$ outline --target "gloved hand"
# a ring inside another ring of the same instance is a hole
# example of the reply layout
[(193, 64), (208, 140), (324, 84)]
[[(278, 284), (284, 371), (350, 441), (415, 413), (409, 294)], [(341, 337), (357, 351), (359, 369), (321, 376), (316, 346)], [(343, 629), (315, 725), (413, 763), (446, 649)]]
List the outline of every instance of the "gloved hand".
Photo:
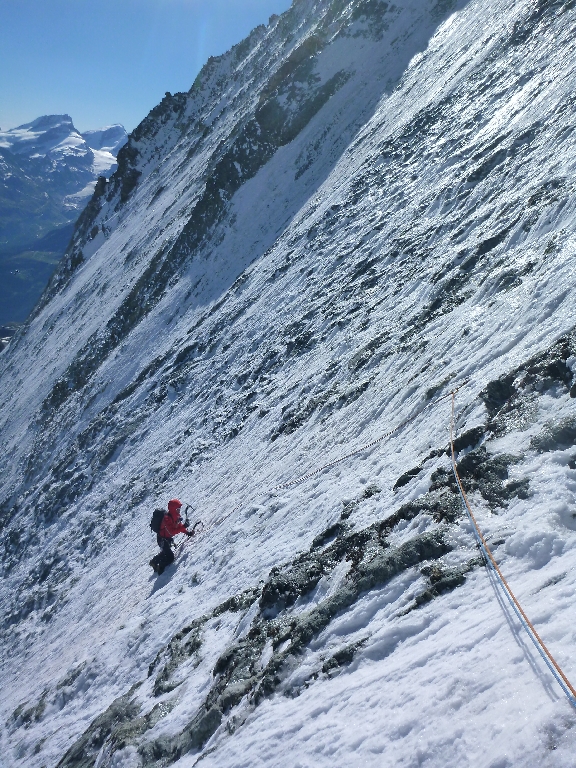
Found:
[(194, 536), (194, 532), (192, 531), (186, 531), (186, 535), (189, 537), (190, 537)]

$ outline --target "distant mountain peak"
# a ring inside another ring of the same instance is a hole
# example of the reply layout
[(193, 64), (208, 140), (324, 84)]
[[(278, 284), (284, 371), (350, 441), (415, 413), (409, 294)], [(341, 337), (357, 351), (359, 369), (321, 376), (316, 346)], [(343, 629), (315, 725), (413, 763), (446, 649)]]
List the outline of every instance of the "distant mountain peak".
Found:
[[(119, 123), (79, 134), (69, 114), (43, 115), (30, 122), (0, 133), (0, 261), (3, 254), (9, 253), (12, 260), (17, 259), (17, 272), (12, 263), (0, 262), (0, 323), (23, 320), (36, 302), (48, 279), (53, 267), (63, 253), (70, 235), (69, 228), (93, 193), (98, 176), (110, 177), (116, 169), (116, 155), (127, 139), (126, 130)], [(35, 275), (33, 280), (18, 279), (18, 275)], [(31, 257), (30, 253), (43, 255)]]
[(127, 133), (123, 125), (119, 124), (114, 124), (97, 129), (89, 130), (81, 134), (82, 137), (89, 147), (95, 150), (107, 151), (115, 156), (119, 150), (127, 141)]
[(90, 154), (91, 150), (104, 151), (115, 157), (118, 151), (128, 138), (125, 128), (120, 124), (114, 124), (97, 129), (89, 130), (82, 134), (76, 128), (71, 117), (67, 114), (41, 116), (30, 122), (6, 131), (0, 131), (0, 148), (7, 149), (15, 154), (33, 156), (44, 156), (51, 152), (58, 152), (72, 146), (78, 151)]
[(21, 125), (11, 130), (16, 131), (23, 129), (46, 130), (57, 126), (64, 125), (69, 126), (73, 131), (77, 130), (74, 126), (72, 118), (67, 114), (63, 114), (61, 115), (47, 115), (41, 116), (29, 123)]

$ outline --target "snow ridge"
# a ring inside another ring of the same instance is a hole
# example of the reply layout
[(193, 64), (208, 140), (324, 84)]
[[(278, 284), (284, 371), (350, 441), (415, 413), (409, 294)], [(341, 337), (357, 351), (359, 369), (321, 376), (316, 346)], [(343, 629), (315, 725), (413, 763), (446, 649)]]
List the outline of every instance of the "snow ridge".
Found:
[[(572, 2), (470, 2), (301, 0), (223, 56), (208, 62), (187, 94), (167, 94), (119, 150), (117, 174), (98, 185), (54, 279), (24, 329), (0, 356), (1, 398), (0, 508), (3, 524), (2, 743), (9, 766), (235, 766), (317, 765), (571, 766), (576, 717), (490, 583), (460, 503), (449, 457), (449, 406), (441, 397), (460, 383), (456, 411), (458, 471), (499, 565), (570, 680), (576, 676), (572, 664), (575, 548), (576, 338), (571, 310), (574, 300), (574, 8)], [(155, 543), (146, 533), (151, 510), (175, 495), (190, 504), (207, 531), (186, 544), (176, 567), (153, 581), (148, 564)], [(293, 488), (261, 494), (377, 439), (397, 426), (394, 436)]]

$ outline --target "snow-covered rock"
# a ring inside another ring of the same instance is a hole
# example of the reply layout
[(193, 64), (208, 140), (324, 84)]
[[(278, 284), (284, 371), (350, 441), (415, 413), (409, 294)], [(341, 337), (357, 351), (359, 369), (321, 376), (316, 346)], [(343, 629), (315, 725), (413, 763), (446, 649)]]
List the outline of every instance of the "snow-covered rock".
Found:
[[(450, 470), (450, 389), (456, 386), (456, 448), (461, 478), (495, 557), (546, 644), (574, 683), (576, 409), (573, 253), (575, 244), (574, 7), (568, 2), (377, 0), (297, 0), (290, 10), (205, 67), (187, 94), (167, 94), (119, 151), (117, 173), (99, 184), (80, 218), (65, 258), (28, 323), (0, 356), (1, 508), (3, 529), (2, 754), (9, 766), (219, 766), (573, 766), (576, 713), (537, 654), (483, 563)], [(156, 545), (147, 525), (153, 509), (178, 495), (205, 526), (162, 577), (153, 578), (148, 563)]]

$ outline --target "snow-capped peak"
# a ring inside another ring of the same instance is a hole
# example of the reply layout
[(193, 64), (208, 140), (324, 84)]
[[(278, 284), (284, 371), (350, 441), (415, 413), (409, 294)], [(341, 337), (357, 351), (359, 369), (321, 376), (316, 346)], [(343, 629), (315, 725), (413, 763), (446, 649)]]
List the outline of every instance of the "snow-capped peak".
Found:
[(115, 124), (101, 128), (87, 131), (81, 134), (88, 146), (95, 150), (104, 151), (116, 156), (119, 150), (127, 142), (127, 134), (125, 128), (120, 124)]
[(40, 117), (30, 123), (24, 124), (8, 131), (0, 132), (0, 147), (8, 149), (15, 154), (43, 156), (56, 149), (66, 145), (82, 146), (83, 142), (69, 115), (51, 115)]
[(0, 133), (0, 148), (7, 149), (16, 155), (40, 158), (49, 155), (54, 158), (71, 153), (91, 159), (93, 151), (105, 153), (107, 166), (103, 155), (97, 161), (101, 170), (109, 170), (115, 162), (114, 158), (127, 139), (127, 133), (122, 125), (116, 124), (99, 129), (89, 130), (82, 134), (76, 129), (70, 115), (50, 115), (40, 117), (31, 122)]

